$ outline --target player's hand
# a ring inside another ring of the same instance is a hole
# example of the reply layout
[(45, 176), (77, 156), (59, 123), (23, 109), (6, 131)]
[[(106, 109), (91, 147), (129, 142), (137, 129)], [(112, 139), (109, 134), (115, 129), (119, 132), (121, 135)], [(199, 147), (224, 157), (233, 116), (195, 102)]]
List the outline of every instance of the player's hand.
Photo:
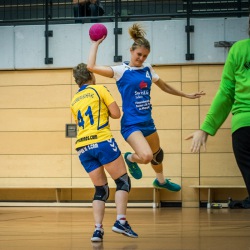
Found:
[(92, 40), (91, 41), (96, 44), (98, 45), (102, 43), (103, 41), (104, 39), (105, 41), (106, 36), (103, 36), (102, 38), (96, 41)]
[(198, 130), (191, 134), (187, 137), (186, 136), (185, 140), (193, 139), (192, 140), (191, 148), (190, 149), (192, 153), (198, 153), (202, 145), (205, 152), (206, 150), (206, 143), (208, 135), (205, 131), (199, 130)]
[(203, 91), (199, 91), (201, 92), (186, 94), (185, 96), (186, 98), (193, 99), (199, 98), (204, 95), (207, 94)]

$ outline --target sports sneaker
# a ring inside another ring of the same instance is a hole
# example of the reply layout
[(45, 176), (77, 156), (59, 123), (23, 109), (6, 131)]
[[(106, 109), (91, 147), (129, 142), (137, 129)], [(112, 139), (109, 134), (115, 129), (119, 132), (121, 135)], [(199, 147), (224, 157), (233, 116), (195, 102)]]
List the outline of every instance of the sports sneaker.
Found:
[(171, 183), (168, 179), (164, 180), (167, 182), (163, 184), (160, 184), (158, 180), (156, 178), (153, 183), (153, 185), (155, 188), (162, 189), (168, 189), (170, 191), (177, 192), (181, 190), (181, 186), (172, 182)]
[(138, 236), (139, 235), (135, 233), (131, 228), (127, 221), (126, 222), (124, 225), (119, 222), (119, 220), (117, 220), (114, 224), (114, 226), (112, 228), (113, 231), (117, 233), (123, 234), (130, 237), (137, 238)]
[(242, 202), (242, 207), (248, 209), (250, 208), (250, 197), (245, 198)]
[(124, 155), (124, 157), (125, 161), (128, 166), (129, 173), (136, 179), (141, 179), (142, 177), (142, 172), (137, 163), (135, 162), (130, 162), (127, 158), (128, 155), (132, 153), (129, 152), (126, 152)]
[(103, 230), (95, 229), (95, 230), (91, 239), (92, 242), (101, 242), (103, 239), (104, 231)]

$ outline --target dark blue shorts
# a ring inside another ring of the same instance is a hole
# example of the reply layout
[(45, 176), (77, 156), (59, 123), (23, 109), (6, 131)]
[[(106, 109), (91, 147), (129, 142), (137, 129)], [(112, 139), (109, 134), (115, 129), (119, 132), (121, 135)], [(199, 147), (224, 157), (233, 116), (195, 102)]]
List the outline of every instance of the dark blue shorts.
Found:
[(146, 137), (152, 134), (157, 131), (154, 122), (152, 118), (150, 121), (139, 123), (131, 125), (124, 127), (122, 127), (121, 132), (122, 135), (125, 140), (127, 140), (127, 139), (133, 132), (137, 131), (141, 131), (144, 136), (145, 137)]
[(121, 155), (120, 149), (119, 149), (117, 144), (114, 138), (98, 143), (90, 144), (86, 146), (77, 149), (77, 150), (81, 163), (86, 171), (88, 173), (98, 168), (115, 160)]

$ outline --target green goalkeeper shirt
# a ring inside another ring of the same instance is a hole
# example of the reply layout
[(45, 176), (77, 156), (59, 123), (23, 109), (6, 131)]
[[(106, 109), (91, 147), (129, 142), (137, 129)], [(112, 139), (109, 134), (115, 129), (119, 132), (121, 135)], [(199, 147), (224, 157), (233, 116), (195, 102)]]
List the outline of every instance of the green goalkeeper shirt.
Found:
[(246, 39), (237, 42), (233, 45), (229, 51), (227, 59), (225, 63), (223, 71), (219, 88), (213, 100), (209, 110), (202, 125), (201, 124), (201, 129), (211, 135), (215, 135), (217, 131), (226, 119), (231, 111), (233, 116), (232, 117), (231, 125), (232, 133), (238, 129), (242, 127), (250, 126), (250, 39)]

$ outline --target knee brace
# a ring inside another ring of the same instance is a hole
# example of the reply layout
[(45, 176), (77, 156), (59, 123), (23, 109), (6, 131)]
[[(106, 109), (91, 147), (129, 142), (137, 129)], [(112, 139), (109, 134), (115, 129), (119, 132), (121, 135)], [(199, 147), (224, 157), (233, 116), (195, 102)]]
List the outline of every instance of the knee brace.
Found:
[(127, 192), (129, 192), (131, 188), (131, 183), (130, 178), (127, 173), (123, 175), (122, 176), (115, 180), (116, 186), (117, 186), (116, 191), (123, 190)]
[(106, 184), (102, 186), (95, 186), (95, 192), (93, 200), (98, 200), (106, 202), (107, 198), (108, 200), (109, 194), (109, 188), (108, 184)]
[(160, 148), (157, 152), (153, 154), (153, 158), (151, 162), (152, 165), (157, 165), (161, 164), (164, 158), (164, 153), (162, 149)]

